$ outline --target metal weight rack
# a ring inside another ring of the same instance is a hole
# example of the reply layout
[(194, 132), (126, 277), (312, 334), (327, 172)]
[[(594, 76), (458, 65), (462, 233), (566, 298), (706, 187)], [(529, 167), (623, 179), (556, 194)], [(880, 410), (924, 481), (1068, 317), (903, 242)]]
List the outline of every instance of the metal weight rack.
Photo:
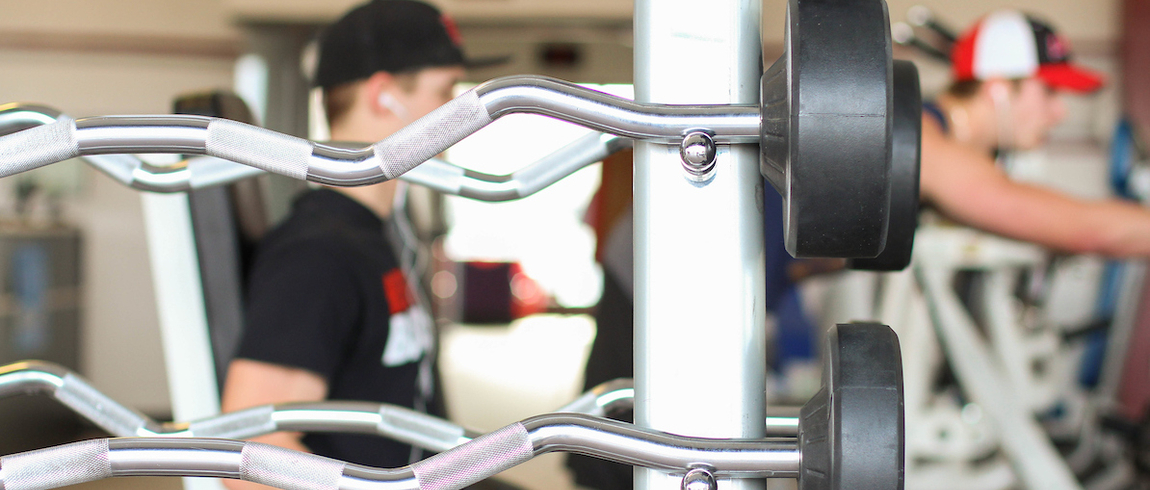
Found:
[[(458, 489), (549, 451), (579, 452), (636, 466), (636, 489), (763, 489), (765, 477), (799, 478), (801, 488), (902, 488), (901, 363), (897, 341), (888, 327), (874, 324), (842, 325), (828, 333), (828, 359), (823, 391), (803, 408), (792, 436), (768, 437), (765, 394), (766, 344), (762, 198), (765, 176), (786, 199), (787, 246), (794, 254), (867, 258), (884, 251), (891, 198), (892, 71), (886, 5), (880, 0), (789, 0), (786, 54), (763, 76), (758, 1), (720, 0), (703, 6), (686, 0), (635, 1), (635, 102), (542, 77), (509, 77), (482, 84), (388, 138), (365, 148), (349, 149), (311, 142), (228, 120), (191, 116), (45, 117), (35, 127), (0, 137), (0, 178), (74, 157), (84, 157), (123, 183), (150, 190), (177, 191), (234, 180), (255, 172), (219, 160), (328, 185), (364, 185), (403, 177), (447, 192), (494, 201), (525, 196), (625, 144), (619, 138), (635, 139), (635, 425), (569, 413), (540, 415), (478, 437), (410, 466), (393, 469), (369, 468), (256, 443), (192, 437), (98, 439), (0, 458), (0, 490), (39, 490), (115, 476), (156, 475), (238, 478), (288, 489)], [(442, 162), (420, 165), (502, 115), (517, 112), (544, 114), (607, 133), (591, 136), (506, 179), (467, 172)], [(154, 168), (118, 154), (175, 153), (205, 155), (172, 167)]]

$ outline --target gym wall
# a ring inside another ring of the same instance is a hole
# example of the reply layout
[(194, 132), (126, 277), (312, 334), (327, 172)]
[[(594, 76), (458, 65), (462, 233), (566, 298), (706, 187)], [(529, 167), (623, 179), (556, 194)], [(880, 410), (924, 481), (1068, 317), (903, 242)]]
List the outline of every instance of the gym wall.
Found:
[[(0, 102), (39, 102), (74, 116), (169, 112), (174, 94), (209, 87), (231, 87), (233, 59), (240, 53), (239, 32), (224, 19), (218, 2), (161, 1), (157, 2), (90, 0), (35, 2), (2, 0), (0, 10)], [(148, 413), (165, 414), (170, 410), (144, 231), (140, 194), (83, 165), (64, 164), (80, 174), (81, 189), (64, 203), (65, 219), (81, 229), (83, 246), (81, 275), (83, 283), (80, 358), (82, 372), (111, 397)], [(0, 182), (0, 195), (11, 197), (11, 182)]]

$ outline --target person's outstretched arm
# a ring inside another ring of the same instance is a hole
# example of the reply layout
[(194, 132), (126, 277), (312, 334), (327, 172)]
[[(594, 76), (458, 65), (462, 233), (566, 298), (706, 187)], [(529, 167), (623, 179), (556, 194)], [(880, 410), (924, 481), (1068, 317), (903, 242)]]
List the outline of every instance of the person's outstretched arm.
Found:
[(921, 194), (924, 201), (949, 218), (966, 225), (1010, 238), (1034, 243), (1064, 252), (1100, 254), (1113, 257), (1150, 256), (1150, 211), (1137, 205), (1116, 200), (1088, 200), (1076, 198), (1054, 190), (1011, 180), (989, 157), (948, 139), (933, 119), (926, 117), (923, 121), (922, 149)]
[[(262, 245), (249, 279), (243, 334), (236, 357), (229, 365), (221, 401), (222, 411), (229, 412), (261, 405), (325, 400), (329, 393), (329, 380), (346, 348), (358, 309), (354, 284), (339, 262), (340, 252), (330, 247), (323, 236), (305, 240), (273, 241)], [(310, 453), (302, 441), (303, 434), (279, 432), (251, 440)], [(270, 487), (239, 480), (224, 480), (229, 490), (266, 490)]]
[[(307, 370), (245, 359), (236, 359), (230, 363), (221, 402), (223, 413), (264, 405), (291, 402), (320, 401), (326, 398), (328, 386), (325, 380), (320, 376)], [(279, 432), (251, 439), (253, 441), (270, 444), (304, 452), (311, 452), (301, 441), (302, 434), (295, 432)], [(266, 490), (272, 487), (245, 481), (228, 479), (223, 481), (228, 490)]]

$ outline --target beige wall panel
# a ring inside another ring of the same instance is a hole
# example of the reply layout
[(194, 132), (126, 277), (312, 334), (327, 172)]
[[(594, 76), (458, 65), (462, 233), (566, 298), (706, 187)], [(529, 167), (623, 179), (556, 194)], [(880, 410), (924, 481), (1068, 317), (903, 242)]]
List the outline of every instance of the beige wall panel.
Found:
[[(116, 400), (149, 413), (165, 413), (170, 410), (139, 194), (86, 167), (82, 192), (66, 202), (66, 216), (83, 231), (83, 276), (84, 284), (81, 351), (83, 371), (97, 387)], [(5, 76), (0, 77), (0, 102), (27, 101), (49, 105), (75, 116), (169, 112), (174, 95), (187, 91), (232, 85), (232, 63), (228, 59), (45, 51), (0, 50), (0, 65)], [(9, 182), (0, 182), (0, 193), (11, 193)]]
[(238, 38), (238, 29), (232, 25), (224, 7), (224, 0), (0, 0), (0, 31), (42, 31), (129, 34), (145, 34), (223, 38)]

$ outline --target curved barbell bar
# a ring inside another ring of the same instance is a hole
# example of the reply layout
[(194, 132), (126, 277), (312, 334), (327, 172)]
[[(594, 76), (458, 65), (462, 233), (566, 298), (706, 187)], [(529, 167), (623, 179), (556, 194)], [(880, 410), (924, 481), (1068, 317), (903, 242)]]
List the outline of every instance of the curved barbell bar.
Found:
[[(529, 196), (584, 167), (632, 145), (631, 139), (599, 133), (591, 133), (509, 175), (494, 175), (471, 171), (439, 159), (433, 158), (400, 176), (403, 180), (449, 194), (489, 202), (513, 200)], [(229, 183), (265, 173), (260, 169), (209, 156), (199, 156), (171, 165), (159, 166), (150, 164), (133, 155), (123, 154), (95, 154), (81, 157), (91, 165), (121, 183), (139, 190), (164, 193), (180, 192)], [(27, 104), (9, 104), (0, 106), (0, 136), (55, 122), (62, 114), (50, 107)]]
[(483, 83), (381, 141), (364, 148), (346, 149), (302, 139), (230, 120), (188, 115), (94, 117), (74, 120), (61, 115), (55, 122), (0, 137), (0, 178), (78, 156), (130, 153), (176, 153), (213, 156), (297, 179), (338, 186), (366, 185), (393, 179), (428, 160), (506, 113), (533, 113), (547, 115), (618, 136), (636, 139), (678, 141), (689, 130), (704, 130), (712, 133), (715, 142), (758, 142), (760, 119), (757, 105), (704, 105), (682, 106), (641, 104), (543, 76), (514, 76)]
[[(375, 403), (339, 401), (294, 403), (260, 406), (189, 422), (160, 423), (107, 397), (81, 376), (57, 364), (40, 361), (22, 361), (0, 367), (0, 398), (23, 394), (46, 394), (114, 436), (210, 437), (236, 439), (246, 439), (278, 431), (305, 432), (350, 432), (380, 435), (429, 450), (441, 452), (474, 438), (479, 434), (442, 419), (402, 407)], [(615, 379), (598, 385), (556, 411), (601, 416), (632, 408), (634, 396), (633, 380)], [(776, 413), (768, 413), (766, 421), (768, 437), (796, 437), (798, 426), (797, 411), (776, 407)]]
[(758, 104), (742, 105), (678, 105), (646, 104), (592, 90), (554, 78), (531, 75), (501, 77), (478, 85), (473, 89), (481, 106), (492, 120), (514, 112), (546, 115), (602, 132), (633, 139), (678, 143), (689, 132), (701, 130), (709, 131), (715, 143), (759, 143), (761, 116)]
[[(134, 189), (161, 193), (182, 192), (232, 182), (264, 173), (259, 169), (211, 157), (197, 157), (169, 165), (157, 166), (144, 161), (134, 155), (125, 154), (82, 155), (83, 160), (115, 180)], [(0, 105), (0, 135), (6, 135), (53, 123), (65, 115), (53, 108), (35, 104), (11, 103)]]
[[(59, 365), (38, 361), (24, 361), (0, 367), (0, 398), (21, 394), (46, 394), (114, 436), (167, 437), (205, 437), (235, 439), (245, 439), (280, 431), (360, 433), (378, 435), (436, 452), (442, 452), (473, 439), (480, 434), (437, 417), (398, 406), (376, 403), (340, 401), (290, 403), (255, 407), (190, 422), (160, 423), (113, 400), (97, 390), (82, 377)], [(633, 385), (630, 379), (620, 379), (598, 385), (558, 411), (600, 416), (622, 408), (629, 408), (633, 397)]]
[(119, 476), (203, 476), (246, 480), (289, 490), (320, 489), (343, 490), (457, 490), (548, 452), (572, 452), (680, 475), (703, 463), (717, 477), (770, 478), (793, 478), (798, 476), (801, 457), (795, 440), (767, 440), (708, 439), (677, 436), (614, 421), (576, 414), (545, 414), (517, 422), (419, 462), (401, 468), (385, 469), (357, 465), (259, 443), (197, 438), (143, 438), (97, 439), (0, 457), (0, 490), (42, 490)]
[(508, 175), (491, 175), (464, 169), (456, 165), (433, 158), (403, 174), (398, 178), (411, 183), (425, 186), (444, 193), (489, 202), (514, 200), (529, 196), (567, 176), (593, 163), (598, 162), (619, 151), (632, 146), (633, 140), (618, 136), (601, 133), (590, 133), (529, 165)]
[(0, 104), (0, 136), (55, 122), (63, 114), (59, 111), (50, 107), (36, 104), (18, 103)]

